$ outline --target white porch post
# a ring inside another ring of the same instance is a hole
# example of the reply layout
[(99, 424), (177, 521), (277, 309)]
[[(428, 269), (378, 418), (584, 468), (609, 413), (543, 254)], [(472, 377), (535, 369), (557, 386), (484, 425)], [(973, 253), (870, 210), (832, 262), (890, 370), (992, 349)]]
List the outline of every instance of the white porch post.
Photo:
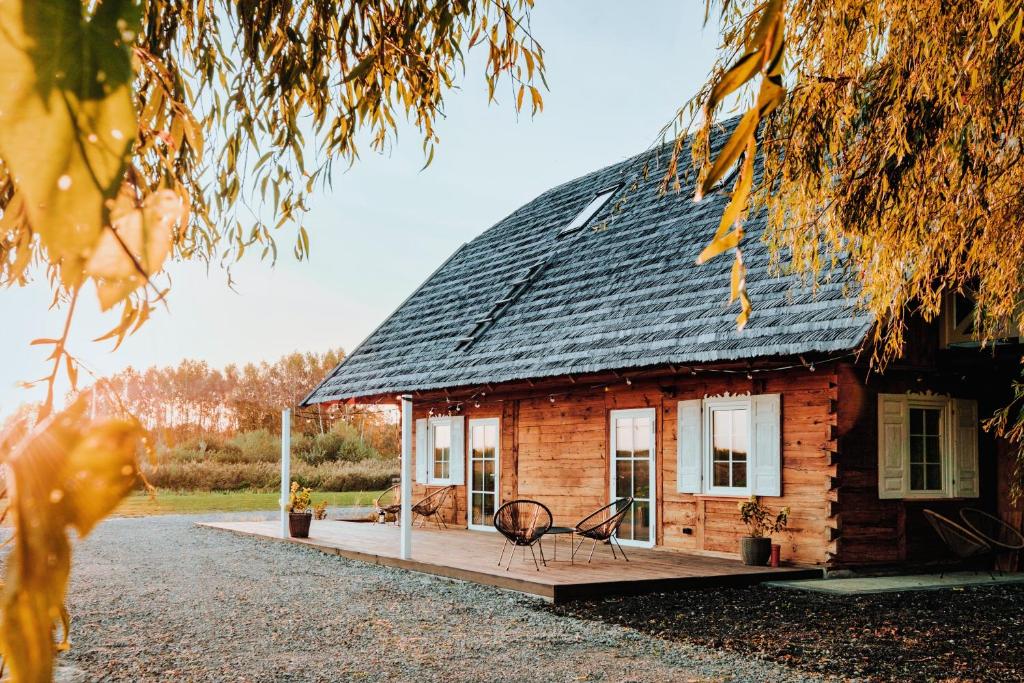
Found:
[[(411, 559), (412, 529), (412, 507), (411, 503), (413, 471), (412, 450), (413, 413), (411, 396), (404, 394), (401, 398), (401, 462), (400, 485), (400, 559)], [(423, 458), (423, 453), (418, 455)]]
[(288, 516), (286, 510), (290, 492), (290, 441), (291, 409), (282, 410), (281, 434), (281, 456), (280, 511), (280, 532), (282, 538), (288, 538), (289, 534), (288, 523)]

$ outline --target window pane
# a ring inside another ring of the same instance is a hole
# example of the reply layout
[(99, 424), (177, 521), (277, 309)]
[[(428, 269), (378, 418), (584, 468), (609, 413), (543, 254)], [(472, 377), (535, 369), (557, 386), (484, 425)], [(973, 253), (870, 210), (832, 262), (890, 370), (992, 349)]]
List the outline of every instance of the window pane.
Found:
[(937, 465), (941, 463), (941, 453), (939, 437), (937, 436), (927, 436), (925, 439), (925, 457), (923, 461)]
[(639, 498), (650, 498), (649, 473), (649, 460), (636, 460), (634, 467), (634, 497)]
[(629, 460), (618, 460), (616, 463), (616, 497), (623, 497), (632, 495), (632, 462)]
[(634, 426), (634, 444), (633, 442), (634, 457), (638, 457), (647, 458), (650, 447), (650, 422), (648, 418), (637, 418), (633, 420)]
[(616, 535), (619, 539), (633, 540), (634, 537), (633, 532), (633, 525), (632, 521), (633, 513), (631, 511), (626, 513), (625, 517), (620, 525)]
[(495, 460), (488, 460), (483, 463), (484, 467), (484, 490), (493, 492), (496, 488), (495, 483)]
[(617, 457), (631, 457), (633, 449), (633, 437), (632, 420), (627, 418), (618, 418), (616, 421), (616, 449)]
[(920, 463), (924, 461), (924, 440), (921, 436), (910, 436), (910, 463)]
[(475, 493), (472, 496), (472, 524), (485, 524), (484, 516), (485, 512), (483, 510), (485, 494)]
[(922, 435), (927, 434), (925, 414), (927, 413), (927, 409), (920, 408), (918, 409), (912, 409), (911, 420), (912, 418), (911, 429), (911, 433)]
[(732, 448), (735, 453), (741, 453), (745, 456), (749, 449), (749, 442), (748, 427), (749, 419), (747, 409), (732, 410), (733, 432)]
[(713, 444), (713, 448), (716, 453), (716, 458), (718, 452), (723, 451), (727, 452), (731, 450), (732, 442), (732, 411), (724, 410), (714, 410), (712, 414)]
[(484, 462), (479, 460), (474, 460), (472, 464), (472, 484), (473, 490), (479, 491), (484, 490)]
[(649, 540), (650, 530), (650, 504), (647, 502), (636, 502), (633, 507), (634, 527), (633, 531), (635, 540), (645, 541)]
[(434, 429), (434, 444), (435, 448), (444, 448), (450, 446), (450, 426), (446, 424), (437, 424)]
[(713, 485), (717, 487), (727, 487), (730, 485), (729, 478), (729, 462), (715, 462), (713, 468)]
[(488, 450), (492, 452), (492, 456), (497, 444), (497, 427), (494, 425), (487, 425), (485, 428), (485, 443)]
[(732, 486), (737, 487), (747, 487), (747, 466), (746, 462), (734, 462), (733, 467), (733, 477)]
[(929, 409), (924, 411), (924, 419), (925, 433), (931, 435), (937, 435), (939, 432), (940, 411), (935, 409)]
[(925, 485), (924, 466), (919, 464), (912, 463), (910, 466), (910, 490), (925, 490)]
[(938, 465), (926, 465), (926, 482), (928, 490), (939, 490), (942, 488), (941, 477), (941, 467)]

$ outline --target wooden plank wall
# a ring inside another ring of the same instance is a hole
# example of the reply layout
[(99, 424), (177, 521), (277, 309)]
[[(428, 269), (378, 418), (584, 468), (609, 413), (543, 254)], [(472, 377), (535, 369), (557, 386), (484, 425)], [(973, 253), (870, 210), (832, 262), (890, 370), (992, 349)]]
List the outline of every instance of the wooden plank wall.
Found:
[[(502, 400), (500, 393), (487, 394), (490, 402), (461, 409), (466, 419), (501, 416), (501, 489), (503, 502), (517, 497), (538, 499), (550, 508), (557, 524), (572, 524), (609, 501), (609, 416), (612, 409), (655, 408), (657, 484), (656, 528), (658, 544), (668, 548), (736, 554), (739, 537), (746, 533), (736, 510), (740, 499), (676, 493), (676, 403), (680, 400), (725, 394), (782, 393), (782, 497), (764, 499), (772, 508), (792, 507), (790, 530), (778, 536), (785, 560), (821, 564), (825, 559), (829, 536), (828, 494), (835, 481), (836, 378), (829, 370), (812, 373), (802, 368), (790, 371), (767, 373), (752, 380), (742, 375), (683, 375), (668, 379), (622, 382), (606, 389), (568, 388), (563, 392)], [(458, 525), (465, 525), (466, 489), (459, 486), (448, 518)], [(414, 406), (415, 417), (427, 417), (428, 407)], [(427, 492), (419, 484), (413, 488), (416, 500)]]
[(825, 560), (826, 538), (826, 497), (835, 467), (830, 465), (832, 449), (831, 432), (834, 416), (831, 411), (835, 398), (835, 385), (827, 372), (813, 373), (800, 369), (783, 373), (772, 373), (761, 379), (748, 380), (744, 377), (699, 377), (677, 384), (675, 398), (666, 401), (663, 412), (664, 438), (661, 443), (663, 516), (658, 542), (670, 548), (730, 553), (737, 553), (738, 539), (747, 533), (738, 518), (737, 503), (742, 499), (677, 493), (676, 468), (676, 438), (677, 422), (676, 401), (732, 393), (780, 393), (782, 416), (782, 497), (761, 499), (774, 510), (788, 505), (792, 511), (789, 529), (774, 539), (782, 545), (782, 559), (807, 563), (821, 563)]
[(958, 522), (961, 507), (979, 507), (1011, 520), (1019, 518), (1019, 508), (1010, 505), (1005, 480), (1010, 469), (1007, 446), (979, 427), (980, 497), (975, 499), (944, 499), (920, 501), (883, 500), (878, 497), (877, 394), (882, 393), (932, 393), (979, 400), (979, 417), (985, 419), (1004, 399), (1008, 374), (995, 373), (989, 367), (980, 372), (969, 365), (956, 366), (948, 356), (938, 370), (895, 364), (882, 375), (872, 374), (868, 380), (868, 368), (845, 363), (837, 368), (840, 401), (838, 405), (839, 485), (834, 506), (840, 529), (829, 550), (830, 564), (833, 568), (853, 568), (950, 559), (950, 553), (927, 523), (922, 510), (931, 509)]

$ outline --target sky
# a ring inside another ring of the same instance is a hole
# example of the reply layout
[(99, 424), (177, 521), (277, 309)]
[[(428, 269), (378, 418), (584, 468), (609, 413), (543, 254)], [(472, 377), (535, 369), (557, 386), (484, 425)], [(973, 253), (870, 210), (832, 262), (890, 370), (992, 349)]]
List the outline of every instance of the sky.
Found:
[[(418, 132), (407, 126), (387, 153), (377, 154), (365, 148), (353, 169), (335, 173), (333, 186), (312, 196), (305, 224), (311, 237), (311, 259), (298, 263), (290, 253), (296, 229), (282, 228), (276, 266), (248, 258), (233, 267), (234, 290), (228, 287), (224, 271), (195, 264), (173, 264), (169, 269), (174, 282), (167, 310), (160, 310), (114, 353), (109, 343), (91, 341), (116, 324), (115, 314), (101, 314), (92, 297), (83, 297), (73, 324), (70, 349), (91, 371), (104, 376), (125, 368), (172, 365), (186, 358), (205, 360), (213, 366), (273, 359), (293, 351), (351, 350), (375, 328), (453, 251), (546, 189), (643, 151), (708, 76), (718, 42), (715, 24), (703, 25), (703, 1), (655, 0), (627, 4), (611, 0), (538, 0), (532, 15), (532, 33), (544, 46), (550, 91), (544, 93), (544, 112), (535, 117), (516, 115), (508, 86), (498, 91), (499, 103), (488, 105), (480, 55), (471, 53), (466, 76), (445, 98), (446, 118), (437, 126), (441, 141), (427, 170)], [(23, 401), (43, 398), (42, 388), (24, 389), (18, 383), (47, 375), (47, 347), (29, 347), (31, 339), (59, 336), (64, 313), (48, 310), (50, 294), (44, 277), (26, 287), (0, 293), (0, 417), (11, 412)]]

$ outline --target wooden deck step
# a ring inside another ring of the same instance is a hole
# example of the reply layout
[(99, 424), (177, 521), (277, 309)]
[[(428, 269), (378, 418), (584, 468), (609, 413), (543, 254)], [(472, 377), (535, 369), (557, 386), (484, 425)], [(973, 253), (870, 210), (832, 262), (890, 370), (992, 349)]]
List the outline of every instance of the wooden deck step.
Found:
[[(399, 529), (391, 525), (337, 521), (315, 521), (309, 539), (280, 538), (278, 520), (253, 522), (200, 522), (201, 526), (272, 540), (306, 545), (342, 557), (514, 590), (539, 596), (556, 603), (612, 595), (625, 595), (703, 587), (748, 585), (774, 580), (822, 577), (821, 569), (802, 567), (748, 567), (737, 561), (658, 549), (626, 548), (631, 561), (613, 560), (608, 547), (598, 547), (593, 562), (587, 564), (583, 550), (573, 565), (568, 560), (568, 539), (564, 537), (544, 542), (548, 564), (537, 572), (528, 553), (523, 560), (518, 552), (509, 570), (497, 565), (504, 539), (496, 533), (461, 530), (415, 529), (413, 533), (413, 557), (407, 560), (399, 558)], [(552, 561), (555, 549), (553, 542), (557, 542), (557, 561)]]

